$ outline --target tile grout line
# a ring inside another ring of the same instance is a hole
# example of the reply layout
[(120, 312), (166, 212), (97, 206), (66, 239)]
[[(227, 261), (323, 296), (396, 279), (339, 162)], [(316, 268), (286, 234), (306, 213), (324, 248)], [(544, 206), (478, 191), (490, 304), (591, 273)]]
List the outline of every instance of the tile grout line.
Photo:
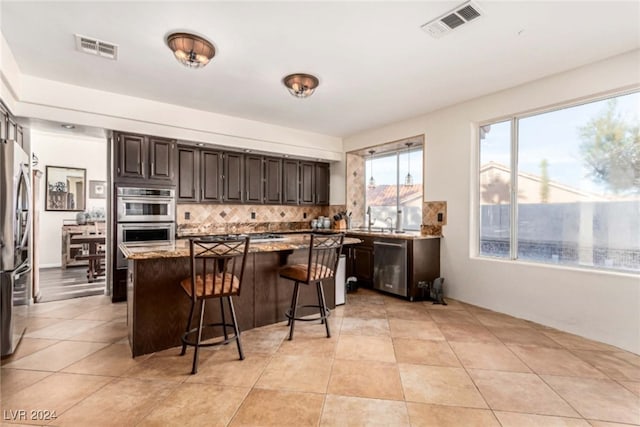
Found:
[[(533, 369), (523, 359), (510, 349), (508, 345), (501, 339), (490, 330), (489, 330), (498, 340), (501, 344), (528, 368), (531, 372), (531, 374), (535, 375), (539, 379), (556, 395), (563, 401), (583, 419), (585, 419), (579, 411), (571, 405), (554, 389)], [(491, 409), (494, 417), (498, 418), (495, 414), (495, 410), (488, 405)], [(471, 376), (471, 378), (477, 388), (477, 385)], [(478, 390), (481, 394), (484, 399), (484, 395)], [(541, 413), (536, 415), (542, 415)]]

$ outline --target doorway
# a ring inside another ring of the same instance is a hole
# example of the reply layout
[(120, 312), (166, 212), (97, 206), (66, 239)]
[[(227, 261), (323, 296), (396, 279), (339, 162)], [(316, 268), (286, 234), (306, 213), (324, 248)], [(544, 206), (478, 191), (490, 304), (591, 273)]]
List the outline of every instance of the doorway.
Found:
[[(108, 193), (108, 148), (106, 132), (102, 129), (37, 120), (29, 120), (32, 161), (33, 191), (33, 301), (37, 303), (97, 295), (108, 295), (106, 275), (106, 256), (110, 239), (107, 225), (109, 220), (107, 197)], [(61, 199), (67, 203), (58, 203)]]

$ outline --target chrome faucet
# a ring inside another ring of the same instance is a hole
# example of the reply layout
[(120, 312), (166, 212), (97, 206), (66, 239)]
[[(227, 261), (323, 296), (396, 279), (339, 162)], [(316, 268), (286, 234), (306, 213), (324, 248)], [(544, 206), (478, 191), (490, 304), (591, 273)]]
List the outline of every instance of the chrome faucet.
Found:
[(371, 214), (371, 207), (370, 205), (367, 209), (366, 213), (367, 217), (368, 232), (371, 232), (371, 227), (375, 221), (375, 219), (372, 219)]
[(393, 219), (391, 217), (387, 217), (385, 220), (388, 226), (389, 232), (393, 231)]

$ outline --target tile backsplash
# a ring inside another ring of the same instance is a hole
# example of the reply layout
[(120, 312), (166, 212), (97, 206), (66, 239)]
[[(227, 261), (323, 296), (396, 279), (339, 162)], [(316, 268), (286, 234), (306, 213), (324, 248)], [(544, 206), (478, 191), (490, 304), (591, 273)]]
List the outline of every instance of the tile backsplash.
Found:
[[(423, 203), (422, 220), (422, 224), (427, 225), (436, 225), (443, 226), (447, 224), (447, 201), (426, 201)], [(438, 221), (438, 214), (442, 214), (441, 221)]]
[(365, 210), (365, 195), (366, 191), (365, 184), (365, 159), (359, 155), (348, 153), (346, 155), (346, 203), (347, 211), (352, 211), (352, 227), (364, 226)]
[[(238, 205), (216, 204), (178, 204), (176, 212), (177, 216), (177, 232), (178, 236), (226, 233), (248, 232), (281, 231), (301, 229), (309, 229), (311, 220), (320, 216), (327, 216), (332, 217), (335, 213), (346, 210), (344, 205), (320, 206), (310, 205), (302, 206), (280, 205)], [(189, 219), (185, 219), (188, 213)]]
[[(421, 233), (427, 235), (431, 235), (442, 236), (442, 226), (446, 225), (447, 221), (447, 201), (426, 201), (423, 203), (422, 218)], [(438, 217), (440, 214), (440, 221)]]

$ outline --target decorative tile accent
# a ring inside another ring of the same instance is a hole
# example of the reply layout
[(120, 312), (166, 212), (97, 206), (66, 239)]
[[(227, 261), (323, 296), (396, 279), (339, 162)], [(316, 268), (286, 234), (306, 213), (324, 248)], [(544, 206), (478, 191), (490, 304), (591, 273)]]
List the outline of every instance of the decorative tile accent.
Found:
[[(425, 225), (437, 226), (441, 227), (447, 224), (447, 201), (425, 201), (423, 205), (422, 220), (422, 224)], [(439, 213), (443, 215), (442, 221), (438, 222), (437, 218)]]
[(365, 202), (364, 198), (365, 192), (365, 184), (364, 180), (365, 170), (365, 159), (361, 156), (355, 154), (347, 153), (346, 158), (347, 176), (353, 176), (353, 179), (348, 179), (346, 185), (346, 204), (350, 208), (347, 210), (352, 212), (352, 227), (356, 227), (363, 226), (365, 221)]
[(223, 218), (225, 218), (227, 214), (223, 211), (218, 214)]

